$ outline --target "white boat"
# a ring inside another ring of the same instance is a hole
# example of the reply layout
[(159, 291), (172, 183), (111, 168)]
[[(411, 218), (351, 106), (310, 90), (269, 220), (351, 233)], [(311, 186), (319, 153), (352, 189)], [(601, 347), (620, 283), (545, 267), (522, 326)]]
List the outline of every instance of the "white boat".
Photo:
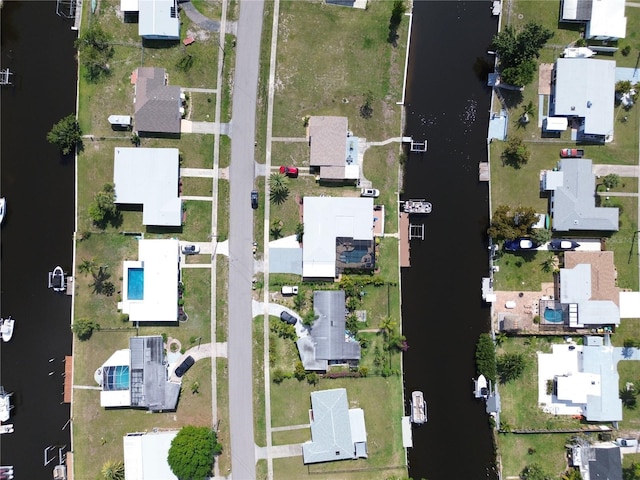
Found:
[(0, 197), (0, 223), (2, 223), (4, 219), (6, 211), (6, 198), (4, 197)]
[(474, 379), (474, 394), (475, 398), (488, 398), (489, 394), (488, 383), (485, 376), (481, 374), (477, 379)]
[(427, 407), (426, 402), (424, 399), (423, 392), (419, 391), (413, 391), (411, 401), (411, 410), (410, 419), (412, 423), (419, 425), (424, 424), (427, 420)]
[(422, 214), (427, 214), (431, 213), (432, 209), (432, 204), (424, 199), (420, 199), (418, 200), (407, 200), (403, 202), (403, 212), (407, 213)]
[(12, 480), (14, 477), (13, 466), (0, 466), (0, 480)]
[(563, 56), (566, 58), (588, 58), (596, 54), (596, 52), (587, 47), (568, 47), (563, 50)]
[(0, 425), (0, 434), (12, 433), (14, 432), (14, 428), (13, 424), (3, 424), (5, 425)]
[(8, 342), (12, 337), (14, 329), (15, 320), (10, 316), (7, 318), (0, 318), (0, 335), (3, 341)]
[(10, 402), (10, 398), (14, 393), (7, 393), (4, 389), (4, 387), (0, 386), (0, 422), (5, 422), (9, 419), (10, 415), (10, 411), (13, 407)]
[(61, 266), (56, 266), (52, 272), (49, 272), (48, 283), (48, 287), (52, 289), (57, 292), (64, 292), (66, 289), (66, 282), (65, 275), (63, 270)]

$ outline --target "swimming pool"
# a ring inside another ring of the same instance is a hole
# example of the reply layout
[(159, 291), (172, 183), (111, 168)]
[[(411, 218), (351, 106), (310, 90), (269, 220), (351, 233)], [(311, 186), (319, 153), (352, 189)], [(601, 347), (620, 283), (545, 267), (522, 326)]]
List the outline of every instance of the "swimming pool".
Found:
[(129, 268), (127, 273), (128, 277), (127, 296), (128, 300), (142, 300), (144, 297), (144, 268)]
[(562, 323), (563, 319), (562, 310), (557, 310), (547, 307), (546, 307), (544, 311), (544, 319), (549, 322), (554, 323)]
[(340, 253), (339, 260), (344, 263), (361, 263), (364, 256), (368, 254), (369, 248), (366, 246), (362, 247), (355, 247), (353, 250)]
[(103, 389), (111, 391), (114, 390), (125, 390), (129, 389), (130, 382), (129, 377), (129, 365), (124, 365), (122, 366), (107, 366), (103, 368)]

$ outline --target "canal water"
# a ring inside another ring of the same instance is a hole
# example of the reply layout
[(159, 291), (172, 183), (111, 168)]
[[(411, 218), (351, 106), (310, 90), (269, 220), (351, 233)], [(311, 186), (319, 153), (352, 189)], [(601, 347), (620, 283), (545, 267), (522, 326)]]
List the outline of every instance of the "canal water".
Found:
[[(13, 394), (10, 422), (14, 424), (15, 433), (0, 435), (0, 464), (14, 466), (15, 479), (50, 479), (58, 457), (58, 446), (70, 447), (70, 406), (63, 403), (64, 357), (71, 354), (71, 297), (48, 290), (48, 272), (58, 265), (71, 272), (75, 208), (75, 165), (72, 157), (62, 158), (55, 147), (46, 142), (46, 134), (59, 119), (75, 112), (77, 66), (73, 44), (76, 34), (71, 28), (72, 21), (56, 15), (56, 1), (4, 1), (1, 11), (0, 66), (13, 72), (12, 86), (3, 86), (0, 92), (0, 195), (7, 198), (7, 214), (1, 230), (0, 285), (1, 315), (15, 318), (15, 331), (10, 343), (0, 343), (0, 385)], [(45, 449), (47, 461), (55, 459), (45, 466)]]
[(410, 476), (415, 479), (444, 480), (473, 480), (497, 478), (492, 434), (484, 404), (472, 396), (475, 367), (475, 346), (480, 334), (490, 330), (490, 310), (481, 299), (481, 278), (488, 275), (488, 247), (486, 234), (489, 218), (488, 184), (478, 181), (478, 163), (487, 160), (487, 134), (491, 92), (487, 85), (487, 73), (492, 70), (493, 57), (487, 54), (491, 40), (498, 27), (497, 18), (491, 15), (491, 1), (415, 1), (407, 86), (405, 134), (417, 141), (427, 141), (427, 151), (421, 154), (410, 153), (405, 167), (403, 199), (426, 199), (434, 204), (432, 213), (423, 217), (413, 216), (410, 223), (424, 223), (425, 239), (411, 240), (411, 267), (402, 269), (403, 332), (410, 347), (404, 356), (405, 396), (408, 402), (414, 389), (423, 391), (428, 405), (428, 422), (413, 430), (413, 445), (408, 454)]

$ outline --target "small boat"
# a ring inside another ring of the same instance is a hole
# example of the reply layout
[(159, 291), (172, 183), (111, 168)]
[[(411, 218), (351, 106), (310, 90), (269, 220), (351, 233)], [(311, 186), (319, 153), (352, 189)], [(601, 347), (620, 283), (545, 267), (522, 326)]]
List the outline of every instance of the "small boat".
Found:
[(14, 432), (14, 428), (13, 424), (3, 424), (5, 425), (0, 425), (0, 434), (12, 433)]
[(10, 316), (7, 318), (0, 318), (0, 335), (3, 341), (8, 342), (12, 337), (14, 329), (15, 320)]
[(549, 243), (548, 249), (554, 251), (570, 251), (574, 250), (580, 246), (580, 244), (574, 240), (556, 239), (552, 239)]
[(6, 211), (6, 201), (5, 197), (0, 197), (0, 223), (2, 223), (4, 219)]
[(474, 394), (475, 398), (488, 398), (489, 395), (488, 384), (485, 376), (481, 374), (478, 378), (474, 380)]
[(13, 407), (10, 402), (10, 398), (14, 393), (7, 393), (4, 389), (4, 387), (0, 386), (0, 422), (5, 422), (9, 419), (10, 415), (10, 411)]
[(0, 480), (12, 480), (14, 477), (13, 466), (0, 466)]
[(423, 392), (419, 391), (413, 391), (411, 401), (411, 410), (410, 419), (412, 423), (419, 425), (424, 424), (427, 420), (427, 407), (426, 402), (424, 399)]
[(52, 272), (49, 272), (48, 283), (48, 287), (52, 289), (57, 292), (62, 292), (66, 290), (66, 282), (65, 275), (63, 270), (61, 266), (56, 266)]
[(432, 209), (432, 204), (424, 199), (417, 200), (405, 200), (403, 203), (403, 212), (413, 214), (427, 214), (431, 213)]

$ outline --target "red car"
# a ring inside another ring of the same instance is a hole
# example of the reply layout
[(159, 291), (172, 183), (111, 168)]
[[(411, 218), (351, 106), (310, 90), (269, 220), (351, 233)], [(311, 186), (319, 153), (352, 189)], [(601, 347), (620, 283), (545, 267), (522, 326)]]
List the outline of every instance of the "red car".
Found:
[(285, 175), (289, 177), (297, 177), (298, 175), (298, 169), (297, 167), (285, 166), (280, 166), (280, 170), (279, 168), (280, 173)]
[(560, 152), (560, 156), (564, 158), (582, 158), (584, 155), (584, 149), (568, 148), (563, 148)]

